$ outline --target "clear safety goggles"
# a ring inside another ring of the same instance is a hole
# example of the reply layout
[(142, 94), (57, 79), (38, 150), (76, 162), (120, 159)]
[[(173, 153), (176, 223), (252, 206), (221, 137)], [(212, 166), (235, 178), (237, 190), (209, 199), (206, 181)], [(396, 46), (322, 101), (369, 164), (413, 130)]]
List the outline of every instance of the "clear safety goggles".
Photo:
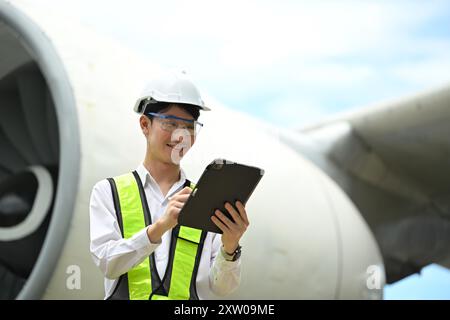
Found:
[(188, 131), (190, 135), (197, 135), (203, 126), (203, 124), (195, 120), (182, 118), (180, 117), (151, 112), (145, 112), (144, 114), (148, 116), (157, 118), (160, 124), (162, 129), (166, 131), (171, 133), (177, 129), (183, 129)]

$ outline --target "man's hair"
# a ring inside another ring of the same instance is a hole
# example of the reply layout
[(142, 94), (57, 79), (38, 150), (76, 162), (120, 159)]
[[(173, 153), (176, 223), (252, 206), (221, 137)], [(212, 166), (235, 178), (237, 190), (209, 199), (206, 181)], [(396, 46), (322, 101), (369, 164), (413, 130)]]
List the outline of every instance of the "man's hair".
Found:
[[(176, 103), (160, 102), (156, 102), (158, 103), (151, 103), (146, 106), (144, 114), (148, 112), (158, 113), (165, 110), (166, 109), (170, 107), (168, 106), (174, 105), (182, 108), (188, 112), (195, 120), (198, 120), (200, 113), (199, 108), (196, 106), (188, 104)], [(148, 117), (152, 118), (151, 116)]]

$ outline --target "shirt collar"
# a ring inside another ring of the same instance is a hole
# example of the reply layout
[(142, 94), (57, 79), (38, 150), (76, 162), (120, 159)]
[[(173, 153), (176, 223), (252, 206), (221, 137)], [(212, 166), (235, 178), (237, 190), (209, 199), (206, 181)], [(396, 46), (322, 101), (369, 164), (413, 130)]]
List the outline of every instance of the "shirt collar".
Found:
[[(140, 178), (144, 188), (148, 182), (149, 183), (150, 183), (156, 186), (157, 186), (157, 184), (155, 180), (151, 175), (149, 171), (147, 170), (143, 164), (140, 164), (136, 170)], [(180, 179), (174, 184), (179, 184), (183, 185), (185, 183), (186, 179), (186, 175), (183, 169), (183, 168), (180, 167)]]

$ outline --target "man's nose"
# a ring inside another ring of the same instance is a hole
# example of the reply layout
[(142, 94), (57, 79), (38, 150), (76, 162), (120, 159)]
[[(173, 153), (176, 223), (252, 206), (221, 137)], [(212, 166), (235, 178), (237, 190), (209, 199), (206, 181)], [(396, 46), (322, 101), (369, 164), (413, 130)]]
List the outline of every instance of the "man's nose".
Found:
[(179, 143), (183, 141), (184, 136), (180, 134), (175, 135), (173, 136), (173, 140), (171, 141)]

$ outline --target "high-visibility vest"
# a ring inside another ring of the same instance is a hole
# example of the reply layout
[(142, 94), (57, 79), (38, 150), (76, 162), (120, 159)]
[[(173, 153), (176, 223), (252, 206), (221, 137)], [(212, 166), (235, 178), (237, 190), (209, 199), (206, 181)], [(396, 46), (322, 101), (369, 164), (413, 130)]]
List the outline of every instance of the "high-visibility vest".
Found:
[[(198, 300), (196, 289), (196, 278), (204, 242), (207, 232), (197, 229), (177, 225), (172, 231), (167, 268), (162, 281), (157, 271), (154, 252), (147, 259), (136, 265), (125, 274), (121, 275), (114, 291), (108, 299), (120, 299), (143, 300), (151, 299), (162, 300)], [(136, 171), (127, 174), (108, 179), (111, 187), (116, 214), (123, 238), (128, 239), (141, 230), (152, 223), (151, 217), (142, 183)], [(185, 186), (195, 187), (186, 179)]]

